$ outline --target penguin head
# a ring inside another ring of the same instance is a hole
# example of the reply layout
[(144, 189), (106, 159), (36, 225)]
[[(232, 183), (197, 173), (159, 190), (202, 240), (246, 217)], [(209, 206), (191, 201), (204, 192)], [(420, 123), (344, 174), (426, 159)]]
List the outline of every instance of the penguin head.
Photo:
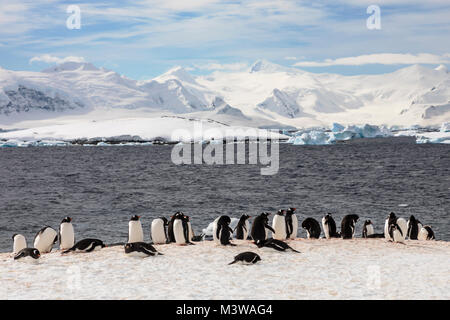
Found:
[(185, 220), (187, 222), (191, 221), (190, 220), (190, 217), (186, 215), (182, 215), (184, 216), (182, 217), (184, 221)]
[(33, 249), (31, 252), (31, 256), (36, 259), (40, 257), (40, 253), (38, 249)]
[(365, 221), (365, 225), (369, 225), (372, 224), (371, 220), (369, 219)]
[(159, 219), (163, 220), (164, 225), (168, 225), (168, 221), (167, 218), (163, 217), (162, 217)]
[(251, 216), (244, 214), (242, 217), (244, 221), (250, 218), (251, 218)]
[(283, 215), (281, 216), (285, 215), (286, 211), (287, 210), (280, 209), (279, 211), (278, 209), (277, 215)]
[(140, 218), (140, 216), (136, 215), (135, 215), (131, 217), (130, 221), (138, 221)]
[(60, 222), (63, 223), (70, 223), (72, 220), (72, 218), (70, 217), (66, 217)]
[(14, 241), (15, 238), (18, 234), (13, 234), (12, 238)]
[(410, 221), (414, 222), (416, 220), (414, 216), (415, 215), (411, 215), (409, 219)]
[(396, 219), (396, 216), (394, 212), (390, 212), (389, 216), (387, 217), (390, 219)]
[(133, 251), (133, 247), (134, 247), (133, 243), (126, 243), (124, 247), (125, 253), (129, 253)]

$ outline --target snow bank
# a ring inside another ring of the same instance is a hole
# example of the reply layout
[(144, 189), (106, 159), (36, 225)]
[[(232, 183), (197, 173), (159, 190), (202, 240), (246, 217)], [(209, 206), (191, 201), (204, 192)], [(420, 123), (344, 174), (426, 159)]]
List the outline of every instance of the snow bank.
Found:
[[(221, 247), (208, 240), (191, 246), (165, 245), (155, 245), (164, 256), (144, 258), (125, 257), (122, 247), (108, 247), (97, 252), (62, 255), (58, 252), (43, 255), (37, 264), (16, 261), (7, 253), (0, 254), (0, 299), (239, 299), (450, 299), (450, 268), (448, 262), (450, 243), (441, 241), (406, 241), (406, 245), (389, 243), (382, 239), (355, 239), (351, 240), (331, 239), (316, 240), (298, 239), (289, 243), (302, 254), (275, 251), (267, 248), (259, 249), (248, 241), (234, 240), (236, 247)], [(261, 255), (262, 261), (255, 265), (228, 265), (239, 252), (253, 251)]]
[(425, 143), (437, 143), (450, 144), (450, 131), (448, 132), (442, 131), (440, 132), (431, 132), (423, 133), (416, 135), (416, 143), (422, 144)]

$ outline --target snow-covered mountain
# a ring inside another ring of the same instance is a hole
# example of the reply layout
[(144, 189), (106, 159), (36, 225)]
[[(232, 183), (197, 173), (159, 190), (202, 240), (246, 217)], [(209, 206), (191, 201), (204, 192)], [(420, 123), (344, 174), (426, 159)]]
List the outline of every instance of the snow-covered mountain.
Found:
[(434, 69), (416, 65), (404, 68), (390, 74), (349, 76), (310, 73), (299, 69), (286, 67), (260, 60), (246, 70), (238, 72), (217, 72), (204, 76), (193, 76), (181, 67), (176, 67), (153, 79), (146, 81), (137, 81), (88, 63), (67, 62), (38, 72), (0, 70), (0, 128), (31, 127), (75, 120), (99, 120), (129, 117), (172, 115), (211, 119), (231, 125), (278, 128), (328, 126), (335, 121), (344, 124), (359, 124), (364, 123), (409, 126), (413, 125), (436, 126), (450, 120), (450, 74), (444, 65)]

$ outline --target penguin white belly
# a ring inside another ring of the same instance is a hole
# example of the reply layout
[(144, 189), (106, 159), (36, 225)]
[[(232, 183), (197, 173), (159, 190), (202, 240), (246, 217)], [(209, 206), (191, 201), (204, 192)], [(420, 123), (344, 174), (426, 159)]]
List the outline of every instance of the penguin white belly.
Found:
[(298, 230), (298, 222), (297, 218), (295, 214), (293, 214), (292, 217), (292, 226), (293, 228), (291, 236), (290, 234), (290, 239), (295, 239), (297, 238)]
[(245, 229), (243, 231), (243, 239), (246, 240), (247, 240), (249, 231), (250, 229), (250, 225), (248, 219), (245, 222)]
[(57, 233), (54, 229), (50, 228), (46, 228), (42, 233), (37, 236), (34, 242), (34, 248), (38, 249), (41, 254), (44, 253), (48, 253), (52, 250), (55, 238), (57, 237)]
[(165, 244), (167, 239), (166, 238), (164, 222), (162, 219), (155, 219), (152, 221), (151, 228), (151, 234), (152, 240), (154, 244)]
[(407, 230), (407, 221), (403, 218), (398, 218), (397, 221), (398, 226), (400, 227), (401, 231), (402, 232), (404, 237), (406, 236), (408, 228)]
[(75, 243), (74, 230), (73, 225), (70, 223), (62, 223), (60, 227), (60, 249), (65, 250), (69, 249), (73, 247)]
[(183, 224), (181, 220), (182, 219), (175, 219), (173, 227), (173, 229), (175, 240), (177, 244), (186, 244), (186, 240), (184, 235)]
[(384, 231), (384, 235), (386, 240), (391, 240), (391, 238), (389, 232), (389, 223), (388, 225), (389, 220), (387, 218), (385, 221)]
[(324, 232), (325, 238), (329, 239), (330, 237), (329, 229), (327, 224), (325, 222), (325, 217), (323, 217), (322, 220), (322, 225)]
[(133, 221), (129, 221), (129, 238), (128, 242), (130, 243), (137, 242), (143, 242), (144, 240), (142, 225), (140, 221), (131, 220)]
[(132, 251), (134, 252), (127, 253), (126, 256), (130, 257), (139, 258), (144, 258), (150, 256), (142, 252)]
[(373, 235), (374, 233), (374, 229), (372, 225), (370, 224), (365, 226), (367, 227), (366, 228), (367, 236)]
[(418, 240), (423, 240), (421, 241), (427, 240), (428, 235), (428, 231), (425, 228), (421, 227), (419, 232), (418, 235)]
[(189, 236), (189, 241), (192, 241), (193, 237), (194, 239), (194, 234), (193, 229), (190, 222), (186, 223), (188, 224), (189, 234), (188, 232)]
[(213, 223), (213, 240), (215, 243), (220, 244), (220, 239), (216, 237), (217, 229), (218, 225), (217, 224), (220, 217), (219, 217), (215, 219)]
[(393, 235), (393, 240), (394, 242), (398, 242), (403, 243), (405, 239), (404, 238), (404, 237), (400, 231), (398, 230), (394, 230)]
[(26, 240), (24, 236), (20, 234), (18, 234), (14, 237), (14, 241), (13, 250), (14, 254), (16, 254), (21, 250), (27, 247)]
[(275, 215), (273, 219), (273, 221), (272, 226), (275, 231), (276, 232), (272, 235), (274, 239), (281, 240), (285, 240), (286, 238), (286, 230), (285, 217), (280, 215)]

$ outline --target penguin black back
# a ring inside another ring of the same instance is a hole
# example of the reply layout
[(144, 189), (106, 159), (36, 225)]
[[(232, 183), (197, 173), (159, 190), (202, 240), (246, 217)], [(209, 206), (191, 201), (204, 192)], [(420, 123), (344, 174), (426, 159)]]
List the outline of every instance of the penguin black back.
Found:
[(245, 231), (248, 235), (249, 230), (247, 230), (246, 223), (246, 222), (250, 217), (249, 215), (243, 214), (240, 218), (236, 228), (236, 239), (245, 240), (244, 237), (244, 235)]
[(291, 235), (294, 232), (293, 221), (292, 217), (295, 213), (296, 208), (289, 208), (289, 209), (285, 211), (285, 215), (286, 233), (286, 238), (289, 239)]
[(230, 242), (230, 238), (233, 232), (233, 231), (230, 227), (231, 220), (229, 216), (223, 215), (218, 219), (217, 224), (216, 237), (221, 241), (219, 242), (223, 245), (234, 245)]
[(343, 219), (341, 223), (341, 234), (343, 239), (352, 239), (354, 235), (355, 231), (356, 222), (358, 221), (359, 217), (358, 215), (354, 214), (349, 214), (351, 215), (346, 215)]
[(302, 223), (302, 228), (303, 228), (307, 230), (310, 238), (313, 239), (318, 239), (320, 236), (321, 230), (319, 222), (313, 218), (306, 218)]
[(269, 219), (268, 218), (269, 213), (265, 212), (263, 212), (253, 220), (251, 231), (251, 235), (252, 239), (256, 242), (267, 239), (266, 238), (266, 228), (275, 233), (275, 230), (270, 226), (268, 224)]

